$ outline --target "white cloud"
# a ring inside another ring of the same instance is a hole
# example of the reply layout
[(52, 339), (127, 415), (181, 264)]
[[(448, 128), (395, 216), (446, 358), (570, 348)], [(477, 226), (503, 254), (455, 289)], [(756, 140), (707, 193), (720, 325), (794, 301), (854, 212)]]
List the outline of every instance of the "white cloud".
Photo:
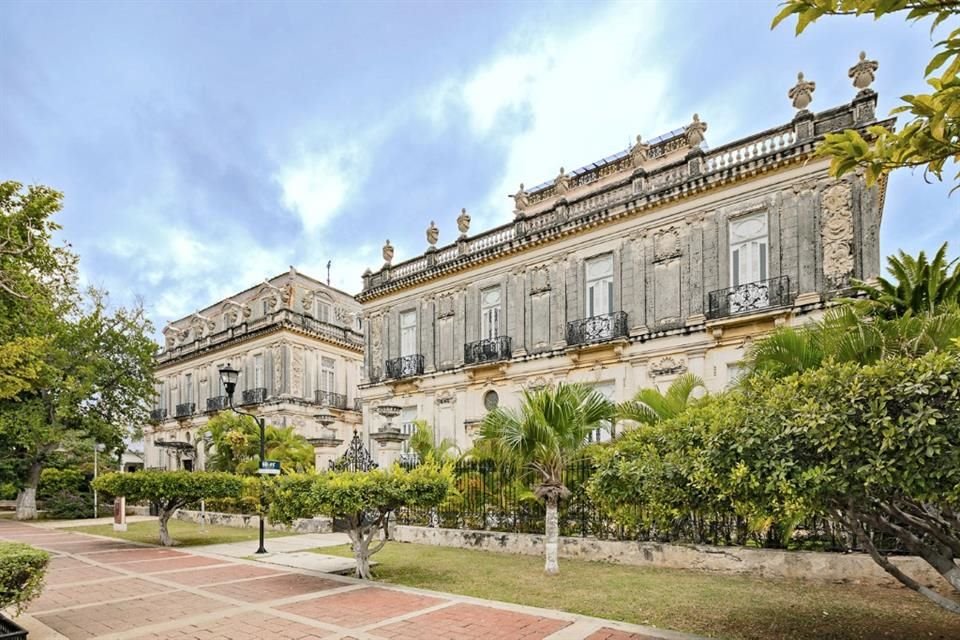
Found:
[(344, 147), (320, 153), (304, 152), (295, 162), (285, 165), (274, 177), (282, 189), (282, 204), (299, 218), (305, 231), (309, 234), (319, 230), (337, 215), (349, 194), (359, 181), (356, 149), (352, 147)]

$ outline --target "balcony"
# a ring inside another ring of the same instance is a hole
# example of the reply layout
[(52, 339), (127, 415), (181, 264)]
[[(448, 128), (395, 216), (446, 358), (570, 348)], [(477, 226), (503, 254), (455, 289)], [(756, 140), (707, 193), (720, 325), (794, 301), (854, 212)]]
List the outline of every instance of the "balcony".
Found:
[(265, 402), (267, 398), (267, 388), (255, 388), (242, 391), (241, 405), (246, 405), (261, 404)]
[(498, 337), (486, 339), (466, 344), (464, 348), (464, 365), (472, 365), (509, 359), (512, 354), (512, 339), (508, 336), (498, 336)]
[(161, 422), (166, 419), (167, 415), (167, 410), (164, 408), (160, 408), (151, 410), (150, 415), (150, 422), (155, 423)]
[(227, 396), (217, 396), (206, 399), (206, 412), (216, 412), (225, 410), (229, 408), (229, 401)]
[(195, 412), (196, 404), (192, 402), (184, 403), (176, 405), (175, 412), (175, 417), (179, 419), (188, 417), (192, 416)]
[(385, 361), (386, 377), (389, 379), (399, 379), (422, 375), (424, 370), (424, 357), (420, 353), (392, 359)]
[(347, 409), (347, 395), (321, 390), (316, 390), (314, 395), (316, 404), (327, 407), (335, 408), (343, 410)]
[(708, 296), (708, 309), (706, 315), (708, 319), (716, 319), (793, 305), (793, 297), (791, 293), (789, 275), (777, 277), (710, 292)]
[(584, 345), (603, 342), (628, 337), (627, 312), (619, 311), (609, 314), (601, 315), (573, 321), (567, 323), (566, 341), (569, 346)]

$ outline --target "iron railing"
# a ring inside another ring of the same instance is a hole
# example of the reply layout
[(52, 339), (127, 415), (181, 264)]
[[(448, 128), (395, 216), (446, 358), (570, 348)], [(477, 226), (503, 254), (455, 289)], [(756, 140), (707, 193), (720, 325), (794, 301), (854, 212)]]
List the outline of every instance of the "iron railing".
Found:
[(241, 405), (261, 404), (265, 402), (267, 398), (267, 388), (255, 388), (242, 391)]
[(511, 358), (512, 352), (511, 348), (512, 342), (510, 336), (498, 336), (498, 337), (486, 339), (466, 344), (464, 348), (464, 363), (467, 365), (499, 361)]
[(789, 276), (784, 275), (768, 279), (749, 283), (733, 287), (713, 291), (708, 294), (708, 309), (706, 315), (708, 319), (713, 319), (787, 306), (793, 303)]
[(167, 418), (167, 410), (164, 408), (159, 408), (151, 410), (150, 415), (150, 422), (159, 422)]
[(209, 398), (206, 401), (206, 411), (209, 412), (221, 411), (229, 408), (229, 401), (228, 396), (223, 395)]
[(347, 409), (347, 395), (321, 390), (315, 390), (315, 403), (324, 406), (340, 409)]
[(627, 313), (622, 311), (572, 321), (567, 323), (566, 342), (571, 346), (603, 342), (628, 336)]
[(386, 377), (392, 379), (398, 379), (415, 376), (422, 375), (424, 370), (424, 356), (420, 354), (415, 354), (387, 360), (385, 364)]
[(352, 438), (346, 450), (342, 456), (334, 460), (330, 460), (328, 464), (329, 470), (334, 471), (361, 471), (366, 472), (377, 468), (378, 464), (373, 459), (369, 451), (364, 445), (359, 433), (355, 430)]
[(196, 407), (195, 403), (190, 402), (188, 403), (183, 403), (176, 405), (175, 412), (175, 417), (180, 418), (192, 416), (195, 412)]

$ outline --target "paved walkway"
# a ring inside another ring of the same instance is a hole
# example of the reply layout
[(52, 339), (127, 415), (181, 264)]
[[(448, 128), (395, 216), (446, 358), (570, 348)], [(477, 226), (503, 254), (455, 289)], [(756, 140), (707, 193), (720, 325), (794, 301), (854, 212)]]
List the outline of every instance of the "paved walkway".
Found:
[(376, 583), (299, 569), (265, 565), (251, 561), (207, 554), (202, 548), (167, 549), (0, 520), (0, 539), (23, 541), (50, 551), (53, 555), (44, 592), (17, 621), (30, 631), (30, 640), (88, 639), (119, 640), (137, 639), (258, 640), (262, 638), (351, 640), (499, 640), (692, 640), (691, 636), (560, 612)]

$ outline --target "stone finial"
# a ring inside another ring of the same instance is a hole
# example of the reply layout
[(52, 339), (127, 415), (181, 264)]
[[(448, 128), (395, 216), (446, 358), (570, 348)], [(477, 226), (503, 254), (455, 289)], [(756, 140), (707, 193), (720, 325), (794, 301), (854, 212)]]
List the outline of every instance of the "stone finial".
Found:
[(519, 213), (525, 210), (529, 203), (529, 194), (525, 191), (523, 182), (519, 184), (519, 189), (516, 194), (509, 196), (514, 199), (515, 208), (515, 212)]
[(807, 107), (811, 104), (816, 86), (815, 82), (806, 80), (803, 73), (799, 71), (796, 85), (788, 91), (788, 98), (792, 99), (792, 104), (794, 108), (801, 112), (806, 111)]
[(567, 192), (570, 187), (570, 179), (567, 175), (563, 167), (560, 167), (558, 175), (555, 179), (554, 186), (555, 184), (555, 193), (561, 195)]
[(632, 165), (635, 168), (640, 167), (644, 161), (648, 159), (650, 145), (643, 142), (641, 135), (636, 135), (636, 142), (629, 151)]
[(390, 267), (395, 251), (388, 238), (383, 247), (382, 251), (382, 255), (385, 262), (385, 266)]
[(462, 208), (460, 215), (457, 218), (457, 224), (459, 232), (461, 237), (465, 237), (468, 233), (470, 225), (471, 220), (471, 216), (467, 212), (465, 208)]
[(705, 133), (708, 127), (707, 123), (701, 121), (698, 114), (694, 112), (691, 124), (686, 125), (684, 132), (688, 146), (692, 148), (699, 148), (705, 139)]
[(859, 55), (859, 61), (848, 70), (848, 76), (853, 80), (853, 85), (861, 94), (870, 91), (869, 87), (875, 80), (875, 73), (879, 66), (877, 60), (867, 60), (865, 51), (861, 51)]
[(431, 220), (430, 225), (426, 231), (426, 236), (428, 243), (430, 247), (435, 249), (439, 236), (439, 231), (434, 221)]

